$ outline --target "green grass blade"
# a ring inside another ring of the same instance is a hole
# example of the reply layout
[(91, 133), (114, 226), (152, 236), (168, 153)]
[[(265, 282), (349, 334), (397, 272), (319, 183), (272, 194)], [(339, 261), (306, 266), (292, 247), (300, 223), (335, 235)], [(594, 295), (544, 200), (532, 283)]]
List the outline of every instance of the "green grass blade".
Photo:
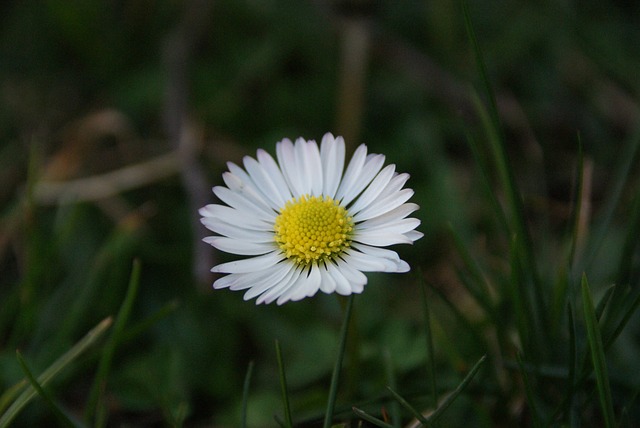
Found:
[(374, 417), (365, 412), (359, 408), (353, 407), (352, 409), (355, 414), (362, 419), (376, 426), (383, 428), (394, 428), (394, 426), (389, 424), (384, 421)]
[(328, 399), (323, 426), (325, 428), (330, 428), (332, 423), (337, 395), (340, 371), (342, 366), (348, 330), (353, 306), (354, 294), (350, 294), (348, 298), (343, 323), (340, 331), (340, 335), (338, 353), (333, 370), (330, 386)]
[(568, 313), (569, 331), (569, 373), (567, 379), (567, 390), (564, 401), (564, 409), (561, 409), (568, 420), (571, 426), (573, 426), (573, 416), (574, 395), (575, 391), (574, 387), (576, 379), (576, 373), (578, 361), (577, 352), (578, 345), (577, 341), (576, 326), (576, 322), (574, 314), (573, 304), (571, 301), (567, 309)]
[(438, 403), (436, 371), (433, 338), (431, 326), (431, 322), (430, 309), (427, 295), (426, 286), (421, 270), (418, 270), (419, 274), (421, 287), (421, 292), (424, 315), (424, 328), (426, 340), (427, 354), (427, 372), (429, 379), (430, 395), (432, 408), (436, 408)]
[[(489, 116), (491, 123), (491, 134), (495, 136), (488, 139), (491, 144), (497, 169), (505, 190), (514, 223), (514, 228), (512, 232), (521, 236), (525, 257), (531, 261), (531, 268), (535, 268), (531, 238), (528, 232), (524, 216), (524, 208), (506, 152), (505, 145), (505, 139), (499, 117), (495, 95), (489, 80), (481, 48), (477, 40), (470, 16), (467, 1), (463, 0), (462, 3), (465, 26), (470, 44), (471, 44), (482, 83), (483, 88), (489, 104)], [(531, 274), (536, 274), (534, 269)]]
[[(45, 386), (52, 379), (63, 369), (68, 366), (80, 355), (85, 351), (99, 339), (109, 327), (112, 323), (112, 319), (109, 317), (100, 322), (98, 325), (91, 330), (79, 341), (45, 370), (37, 379), (40, 385)], [(27, 387), (0, 417), (0, 428), (6, 428), (17, 415), (33, 398), (36, 394), (36, 390), (31, 387)]]
[(251, 361), (248, 366), (244, 381), (243, 388), (242, 402), (241, 413), (241, 427), (246, 428), (247, 410), (248, 404), (249, 388), (255, 362)]
[(127, 292), (116, 318), (112, 332), (105, 346), (98, 364), (98, 368), (87, 404), (85, 420), (88, 424), (94, 418), (93, 426), (98, 428), (103, 426), (104, 422), (103, 403), (107, 379), (111, 366), (112, 360), (118, 345), (121, 341), (121, 337), (130, 314), (139, 288), (141, 267), (139, 260), (134, 260)]
[[(397, 377), (395, 371), (391, 354), (388, 349), (385, 349), (383, 354), (384, 356), (385, 376), (387, 380), (389, 386), (394, 389), (397, 389)], [(392, 423), (395, 428), (400, 428), (401, 424), (400, 410), (397, 402), (394, 401), (390, 403), (390, 409), (389, 411)]]
[(516, 355), (519, 368), (521, 373), (527, 399), (532, 418), (532, 423), (534, 427), (542, 427), (541, 422), (536, 403), (535, 395), (533, 389), (532, 385), (527, 372), (524, 367), (521, 354), (518, 351), (517, 356)]
[(285, 420), (285, 424), (286, 428), (292, 428), (293, 426), (292, 417), (290, 409), (290, 404), (287, 385), (286, 376), (282, 354), (280, 344), (277, 339), (275, 342), (276, 353), (279, 370), (279, 375), (281, 390), (283, 405)]
[(146, 331), (152, 326), (172, 313), (178, 308), (179, 304), (178, 300), (172, 300), (164, 305), (155, 312), (142, 320), (134, 324), (123, 333), (120, 338), (120, 344), (128, 342)]
[(387, 386), (387, 389), (398, 403), (408, 411), (419, 421), (424, 425), (425, 425), (429, 422), (422, 413), (416, 409), (407, 401), (399, 394), (391, 388)]
[(592, 299), (587, 280), (586, 275), (583, 274), (581, 285), (583, 305), (587, 334), (596, 380), (597, 387), (606, 427), (611, 428), (616, 426), (614, 415), (610, 386), (602, 339)]
[(61, 425), (67, 427), (76, 427), (77, 425), (72, 422), (63, 411), (58, 407), (50, 396), (37, 381), (28, 367), (20, 352), (16, 350), (16, 357), (24, 373), (32, 386), (43, 399)]
[(629, 284), (632, 274), (632, 267), (634, 259), (633, 255), (638, 245), (638, 236), (640, 236), (640, 192), (636, 197), (633, 205), (632, 214), (626, 230), (626, 237), (622, 249), (617, 275), (616, 284)]
[(472, 368), (467, 375), (451, 394), (448, 395), (439, 406), (427, 419), (428, 423), (432, 424), (436, 422), (461, 393), (462, 393), (472, 380), (483, 364), (487, 358), (484, 354)]
[[(495, 95), (489, 80), (482, 52), (474, 31), (467, 2), (463, 0), (462, 4), (465, 26), (470, 44), (471, 44), (482, 83), (483, 88), (489, 104), (488, 111), (490, 123), (486, 124), (487, 131), (496, 169), (505, 193), (511, 224), (510, 238), (515, 235), (517, 239), (516, 253), (520, 261), (524, 273), (531, 278), (535, 303), (532, 308), (535, 312), (541, 325), (536, 331), (543, 335), (550, 334), (547, 304), (544, 298), (546, 294), (539, 276), (533, 242), (526, 223), (524, 206), (506, 150), (506, 140), (500, 122)], [(484, 110), (482, 103), (476, 96), (475, 103), (479, 112)]]
[(507, 287), (512, 301), (516, 319), (516, 325), (523, 350), (529, 355), (534, 355), (533, 336), (535, 334), (536, 328), (533, 318), (529, 296), (528, 295), (524, 277), (520, 263), (520, 258), (516, 255), (517, 251), (517, 237), (513, 238), (510, 248), (510, 278)]
[(604, 347), (605, 351), (609, 349), (619, 335), (623, 330), (640, 305), (640, 292), (638, 292), (636, 296), (632, 301), (632, 302), (624, 313), (620, 321), (614, 330), (604, 341)]
[(570, 218), (571, 234), (570, 232), (571, 239), (568, 263), (567, 266), (574, 266), (576, 255), (579, 250), (580, 244), (582, 237), (581, 224), (581, 220), (583, 213), (584, 171), (584, 156), (582, 143), (579, 133), (578, 136), (578, 162), (576, 172), (575, 186), (573, 190), (574, 200)]
[(615, 175), (612, 181), (613, 185), (608, 189), (608, 199), (606, 200), (602, 209), (603, 215), (601, 216), (602, 220), (598, 226), (593, 232), (592, 245), (590, 245), (590, 251), (584, 262), (584, 266), (589, 266), (595, 259), (600, 248), (601, 247), (613, 221), (615, 211), (618, 206), (633, 165), (636, 157), (640, 148), (640, 128), (638, 128), (621, 150), (618, 166), (614, 169)]
[(490, 287), (486, 280), (481, 268), (471, 255), (462, 239), (450, 223), (448, 225), (448, 230), (458, 254), (462, 259), (464, 266), (469, 274), (471, 280), (466, 280), (459, 274), (462, 283), (465, 287), (487, 314), (496, 320), (496, 315), (490, 298), (491, 292)]
[[(498, 220), (498, 223), (508, 237), (511, 233), (509, 223), (503, 208), (501, 205), (491, 184), (490, 173), (491, 169), (481, 153), (479, 145), (466, 128), (464, 128), (467, 142), (471, 150), (475, 163), (480, 169), (481, 178), (480, 182), (485, 196), (489, 201)], [(484, 109), (480, 109), (479, 113), (484, 122), (488, 122)]]

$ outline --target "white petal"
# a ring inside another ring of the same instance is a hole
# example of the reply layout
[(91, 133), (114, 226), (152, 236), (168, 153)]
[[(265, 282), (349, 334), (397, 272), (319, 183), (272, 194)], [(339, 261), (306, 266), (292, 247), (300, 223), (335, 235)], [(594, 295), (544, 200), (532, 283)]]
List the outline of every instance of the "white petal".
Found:
[(243, 163), (247, 171), (255, 184), (270, 205), (274, 210), (278, 210), (284, 206), (284, 203), (289, 199), (285, 199), (281, 194), (279, 189), (274, 183), (267, 172), (264, 169), (257, 160), (249, 156), (245, 156), (243, 159)]
[(385, 156), (380, 154), (370, 154), (367, 158), (363, 167), (362, 170), (352, 186), (346, 191), (342, 203), (346, 206), (354, 199), (370, 184), (372, 180), (378, 173), (384, 164)]
[(212, 236), (204, 239), (205, 242), (224, 252), (240, 255), (259, 255), (267, 253), (275, 249), (273, 243), (262, 243), (250, 242), (238, 239), (234, 239), (225, 237), (220, 237)]
[(395, 272), (399, 273), (408, 272), (410, 269), (409, 265), (404, 261), (399, 258), (398, 254), (394, 251), (382, 248), (374, 247), (357, 243), (353, 243), (352, 248), (359, 250), (361, 252), (385, 261), (387, 267), (386, 272)]
[(360, 283), (354, 283), (352, 287), (352, 292), (353, 294), (357, 294), (362, 293), (363, 289), (364, 291), (364, 285), (366, 284)]
[(258, 278), (252, 287), (245, 293), (243, 297), (245, 301), (260, 295), (278, 285), (287, 274), (294, 268), (293, 264), (287, 263), (280, 263), (267, 275), (265, 274), (262, 278)]
[(322, 278), (318, 265), (314, 263), (311, 266), (308, 277), (303, 286), (298, 289), (291, 298), (292, 301), (297, 301), (302, 299), (306, 297), (311, 297), (316, 294), (320, 287)]
[(389, 183), (384, 190), (380, 195), (380, 199), (388, 197), (390, 195), (395, 193), (401, 189), (411, 176), (405, 172), (400, 174), (396, 174)]
[(299, 188), (302, 192), (301, 195), (310, 194), (312, 190), (312, 178), (310, 172), (311, 164), (310, 160), (311, 156), (308, 152), (306, 139), (300, 138), (296, 139), (294, 147), (295, 157), (295, 162), (297, 166), (297, 171), (298, 173), (296, 177), (292, 177), (291, 179), (299, 183)]
[(328, 271), (326, 266), (324, 265), (319, 267), (319, 271), (321, 276), (320, 289), (323, 292), (327, 294), (333, 293), (336, 289), (336, 282), (335, 280)]
[(421, 222), (415, 218), (408, 218), (406, 219), (397, 220), (383, 224), (376, 224), (372, 226), (368, 221), (358, 224), (357, 229), (358, 231), (377, 232), (381, 232), (396, 233), (403, 234), (412, 230), (419, 226)]
[(213, 193), (222, 201), (233, 208), (250, 212), (262, 220), (271, 221), (276, 218), (274, 212), (255, 200), (255, 198), (249, 197), (244, 193), (233, 191), (231, 189), (221, 186), (217, 186), (213, 188)]
[(367, 282), (367, 277), (361, 272), (353, 268), (346, 263), (342, 260), (338, 259), (337, 263), (337, 267), (341, 273), (342, 273), (349, 283), (352, 290), (357, 289), (359, 284), (360, 285), (364, 286)]
[(408, 200), (414, 193), (412, 189), (404, 189), (385, 197), (381, 197), (369, 206), (352, 217), (356, 223), (382, 215), (398, 207)]
[(335, 291), (341, 295), (347, 295), (351, 294), (351, 286), (349, 282), (336, 266), (336, 265), (330, 262), (326, 264), (327, 271), (335, 281), (336, 285)]
[(376, 198), (380, 195), (394, 175), (395, 171), (395, 165), (391, 164), (384, 168), (375, 178), (362, 194), (349, 209), (349, 213), (353, 215), (365, 208), (377, 199)]
[(404, 234), (413, 242), (423, 237), (424, 235), (424, 234), (418, 231), (411, 231)]
[(353, 238), (354, 241), (374, 246), (380, 246), (378, 247), (400, 244), (413, 244), (412, 240), (403, 234), (380, 231), (371, 232), (365, 230), (355, 234)]
[(270, 155), (265, 151), (260, 148), (257, 152), (257, 157), (259, 162), (271, 178), (285, 201), (292, 199), (292, 195), (290, 190), (279, 167), (271, 155)]
[(256, 299), (256, 304), (261, 304), (263, 303), (270, 304), (280, 296), (284, 290), (288, 289), (290, 285), (296, 282), (301, 274), (301, 270), (293, 264), (289, 263), (291, 268), (287, 272), (284, 278), (278, 284), (261, 295)]
[(273, 211), (266, 200), (257, 189), (253, 183), (248, 183), (244, 181), (239, 177), (230, 172), (225, 172), (223, 175), (223, 179), (228, 188), (232, 191), (240, 194), (258, 206), (267, 213), (272, 213)]
[(357, 251), (349, 251), (344, 257), (344, 261), (350, 266), (362, 272), (378, 272), (385, 271), (385, 263), (382, 261), (370, 256)]
[(279, 166), (283, 173), (284, 178), (292, 192), (292, 197), (298, 197), (304, 194), (304, 187), (299, 178), (301, 174), (299, 170), (299, 166), (296, 160), (295, 148), (292, 142), (288, 139), (284, 139), (276, 144), (276, 153)]
[(273, 266), (281, 260), (282, 260), (282, 253), (278, 250), (267, 254), (246, 259), (238, 260), (220, 264), (211, 269), (212, 272), (225, 273), (241, 273), (256, 272), (267, 268)]
[(221, 205), (211, 204), (204, 207), (199, 210), (200, 215), (202, 215), (201, 222), (207, 227), (211, 226), (214, 227), (213, 223), (220, 220), (229, 224), (233, 224), (250, 229), (261, 231), (268, 231), (273, 230), (273, 223), (271, 223), (261, 220), (250, 213)]
[(305, 270), (296, 270), (300, 274), (296, 277), (292, 278), (287, 287), (282, 289), (276, 301), (277, 304), (280, 305), (290, 300), (292, 295), (296, 294), (299, 289), (304, 286), (307, 280), (308, 270), (304, 269)]
[(383, 214), (367, 220), (359, 224), (358, 226), (364, 228), (369, 228), (387, 224), (400, 220), (404, 218), (413, 212), (420, 208), (418, 205), (413, 203), (407, 203), (403, 204), (396, 208)]
[(214, 282), (213, 287), (215, 289), (219, 289), (228, 287), (238, 282), (239, 280), (242, 276), (242, 274), (230, 274), (224, 276), (220, 278)]
[(366, 145), (362, 144), (355, 151), (349, 163), (336, 193), (336, 199), (341, 200), (346, 192), (353, 186), (363, 168), (367, 155), (367, 149)]
[(335, 198), (337, 190), (341, 180), (344, 167), (345, 153), (345, 144), (342, 137), (334, 138), (331, 133), (326, 133), (322, 140), (320, 149), (323, 171), (323, 194), (332, 198)]
[(223, 236), (236, 239), (259, 243), (274, 242), (274, 233), (271, 231), (261, 231), (253, 230), (226, 223), (220, 220), (209, 218), (204, 218), (202, 222), (205, 224), (208, 229)]
[(324, 178), (323, 177), (323, 170), (319, 148), (315, 141), (312, 140), (302, 144), (304, 156), (304, 170), (309, 180), (309, 194), (315, 196), (322, 196)]

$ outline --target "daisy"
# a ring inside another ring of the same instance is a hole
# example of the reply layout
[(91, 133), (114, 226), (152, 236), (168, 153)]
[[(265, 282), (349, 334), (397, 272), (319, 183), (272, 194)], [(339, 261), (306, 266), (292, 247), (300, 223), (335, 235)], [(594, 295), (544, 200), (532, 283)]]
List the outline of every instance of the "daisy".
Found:
[(293, 143), (287, 138), (276, 144), (277, 161), (264, 150), (257, 150), (257, 159), (247, 156), (243, 160), (244, 168), (230, 162), (223, 178), (225, 186), (213, 187), (213, 193), (227, 205), (210, 204), (200, 209), (201, 223), (217, 235), (207, 237), (203, 240), (221, 251), (250, 257), (216, 265), (211, 272), (228, 274), (215, 281), (213, 287), (217, 289), (245, 290), (244, 300), (257, 298), (256, 304), (276, 302), (280, 304), (313, 296), (319, 291), (344, 295), (362, 292), (368, 279), (362, 272), (407, 272), (411, 268), (393, 251), (382, 247), (400, 243), (411, 244), (424, 235), (414, 229), (421, 223), (418, 219), (406, 217), (419, 208), (415, 203), (406, 203), (413, 194), (412, 189), (402, 189), (410, 175), (397, 173), (393, 164), (383, 167), (385, 158), (382, 154), (368, 154), (366, 145), (359, 146), (344, 172), (345, 146), (343, 138), (326, 133), (319, 148), (315, 141), (299, 138)]

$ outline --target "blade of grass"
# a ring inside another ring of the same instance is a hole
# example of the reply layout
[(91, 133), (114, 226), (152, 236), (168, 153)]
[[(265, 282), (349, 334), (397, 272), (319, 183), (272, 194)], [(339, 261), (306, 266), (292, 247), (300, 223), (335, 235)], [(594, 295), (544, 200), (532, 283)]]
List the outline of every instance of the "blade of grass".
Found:
[(632, 302), (624, 313), (620, 321), (614, 330), (604, 341), (604, 347), (605, 351), (609, 349), (619, 335), (623, 330), (640, 305), (640, 290), (636, 295)]
[[(481, 178), (480, 182), (485, 196), (489, 201), (498, 220), (498, 223), (508, 237), (511, 233), (509, 223), (503, 208), (497, 198), (496, 193), (493, 188), (491, 182), (491, 169), (481, 153), (479, 145), (464, 125), (462, 128), (465, 133), (467, 142), (472, 152), (473, 157), (476, 164), (480, 169)], [(481, 115), (486, 116), (484, 110), (480, 110), (479, 113), (484, 122), (488, 122), (488, 118)]]
[[(514, 222), (512, 232), (521, 236), (525, 258), (531, 261), (532, 274), (536, 274), (531, 238), (526, 225), (523, 206), (519, 191), (516, 185), (515, 177), (509, 162), (505, 147), (505, 139), (499, 117), (495, 95), (488, 77), (483, 55), (472, 24), (467, 1), (463, 0), (462, 5), (466, 31), (470, 43), (472, 47), (485, 95), (489, 104), (488, 112), (491, 125), (489, 138), (497, 170), (505, 190), (512, 217)], [(476, 106), (481, 107), (479, 99), (475, 96)], [(480, 111), (485, 110), (480, 107)]]
[(292, 428), (293, 426), (292, 418), (290, 408), (286, 376), (282, 354), (280, 344), (277, 339), (275, 342), (276, 353), (279, 370), (279, 375), (281, 390), (284, 412), (285, 420), (285, 424), (286, 428)]
[(527, 292), (522, 273), (522, 269), (520, 263), (520, 258), (516, 255), (517, 251), (516, 246), (517, 237), (513, 237), (510, 248), (510, 278), (506, 286), (512, 300), (516, 319), (516, 324), (523, 351), (529, 355), (534, 355), (533, 335), (536, 329)]
[(614, 415), (610, 386), (603, 344), (593, 303), (586, 276), (587, 275), (583, 274), (581, 285), (583, 305), (588, 340), (591, 351), (592, 360), (596, 379), (596, 383), (602, 409), (605, 424), (607, 428), (612, 428), (616, 426)]
[(416, 409), (407, 401), (399, 394), (391, 388), (387, 386), (386, 388), (397, 402), (408, 411), (419, 421), (424, 425), (425, 425), (429, 422), (422, 413)]
[(574, 395), (575, 391), (574, 387), (576, 375), (576, 371), (578, 362), (577, 351), (578, 347), (576, 329), (576, 322), (574, 314), (573, 302), (571, 302), (567, 307), (569, 327), (569, 373), (567, 379), (567, 391), (565, 395), (564, 415), (568, 420), (570, 426), (574, 426), (575, 421), (573, 409), (574, 403)]
[(142, 320), (134, 324), (123, 333), (120, 338), (120, 344), (129, 342), (147, 330), (152, 326), (162, 319), (168, 316), (178, 308), (179, 304), (178, 300), (172, 300), (163, 306), (155, 312)]
[(330, 428), (332, 423), (337, 395), (339, 376), (342, 365), (344, 354), (348, 329), (352, 311), (354, 298), (354, 294), (350, 294), (348, 298), (343, 323), (340, 332), (340, 337), (339, 341), (338, 354), (336, 358), (331, 380), (328, 398), (323, 427), (326, 428)]
[(375, 425), (376, 426), (383, 428), (394, 428), (394, 426), (387, 423), (382, 420), (379, 419), (372, 416), (360, 409), (356, 407), (351, 408), (355, 414), (362, 419)]
[[(385, 349), (383, 354), (384, 358), (385, 376), (387, 380), (388, 385), (393, 389), (397, 389), (397, 379), (395, 371), (391, 354), (389, 350)], [(395, 428), (399, 428), (401, 424), (400, 410), (397, 402), (394, 401), (390, 403), (390, 411), (392, 424)]]
[(443, 401), (439, 406), (427, 419), (428, 423), (431, 424), (435, 423), (455, 400), (465, 389), (469, 384), (479, 370), (486, 359), (486, 355), (483, 355), (476, 363), (469, 372), (462, 382), (457, 386), (455, 390), (450, 393)]
[(430, 395), (432, 408), (436, 408), (438, 403), (436, 371), (435, 362), (433, 338), (431, 326), (431, 318), (429, 305), (424, 277), (420, 269), (418, 270), (421, 287), (421, 293), (424, 316), (424, 328), (426, 340), (427, 354), (427, 372), (429, 379)]
[(535, 399), (535, 395), (528, 375), (527, 370), (525, 370), (521, 354), (519, 351), (516, 356), (525, 389), (525, 392), (529, 406), (532, 418), (532, 422), (534, 427), (540, 427), (542, 426)]
[(615, 171), (612, 185), (607, 193), (608, 197), (601, 210), (604, 214), (601, 215), (602, 220), (594, 230), (591, 241), (590, 250), (583, 263), (578, 267), (582, 268), (590, 265), (596, 257), (610, 228), (614, 216), (615, 210), (618, 206), (621, 197), (636, 158), (640, 149), (640, 126), (633, 134), (623, 147), (620, 153), (618, 167), (613, 169)]
[[(511, 236), (515, 235), (517, 239), (517, 253), (525, 273), (531, 277), (535, 302), (534, 309), (541, 324), (541, 328), (534, 330), (544, 335), (549, 334), (547, 306), (544, 297), (543, 284), (539, 276), (532, 239), (526, 223), (524, 206), (506, 150), (506, 139), (501, 125), (494, 92), (489, 79), (481, 48), (477, 40), (471, 19), (467, 1), (463, 0), (462, 4), (465, 26), (468, 38), (473, 50), (485, 95), (488, 100), (488, 111), (491, 127), (487, 123), (488, 138), (494, 158), (494, 162), (504, 190), (512, 221)], [(479, 113), (484, 110), (483, 105), (477, 97), (473, 97)]]
[[(99, 339), (109, 327), (112, 323), (112, 318), (108, 317), (91, 330), (71, 348), (46, 369), (37, 379), (39, 384), (44, 386), (52, 379), (63, 369), (71, 364), (80, 355), (85, 351)], [(31, 401), (36, 394), (35, 388), (29, 387), (23, 391), (0, 417), (0, 428), (6, 428), (22, 409), (27, 404)]]
[(104, 395), (106, 384), (114, 354), (119, 343), (125, 326), (128, 321), (139, 287), (141, 267), (140, 260), (134, 260), (127, 292), (117, 315), (112, 332), (104, 348), (99, 362), (97, 371), (87, 404), (85, 420), (88, 424), (94, 418), (93, 426), (99, 428), (104, 425), (104, 414), (101, 409), (103, 406)]
[(486, 280), (481, 268), (471, 255), (462, 239), (449, 222), (448, 227), (449, 234), (452, 238), (458, 254), (461, 256), (464, 265), (471, 278), (471, 281), (465, 280), (460, 274), (459, 276), (464, 286), (488, 315), (495, 319), (496, 315), (492, 303), (490, 299), (491, 291), (490, 287)]
[(58, 421), (62, 426), (75, 428), (77, 425), (73, 423), (61, 409), (55, 403), (48, 393), (43, 388), (38, 382), (33, 375), (21, 354), (19, 350), (16, 350), (16, 357), (24, 373), (32, 386), (43, 399)]
[(576, 253), (578, 250), (580, 240), (581, 228), (581, 220), (583, 215), (584, 179), (584, 154), (580, 134), (578, 134), (578, 162), (576, 170), (576, 177), (575, 186), (573, 190), (575, 200), (573, 204), (570, 223), (571, 227), (571, 244), (567, 266), (573, 266), (575, 262)]
[(241, 415), (241, 427), (246, 428), (247, 411), (248, 403), (249, 388), (254, 366), (254, 362), (250, 360), (247, 370), (244, 381), (243, 388), (242, 402)]
[(476, 324), (467, 318), (462, 312), (451, 300), (444, 292), (437, 287), (431, 286), (430, 289), (434, 291), (439, 298), (443, 301), (456, 318), (462, 325), (465, 329), (471, 332), (475, 347), (479, 349), (485, 349), (487, 345), (486, 344), (483, 337)]

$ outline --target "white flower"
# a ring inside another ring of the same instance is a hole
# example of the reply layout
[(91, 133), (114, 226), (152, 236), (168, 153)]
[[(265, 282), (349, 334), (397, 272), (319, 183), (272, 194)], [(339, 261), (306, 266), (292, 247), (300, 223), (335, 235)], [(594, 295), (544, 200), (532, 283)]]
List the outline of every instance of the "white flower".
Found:
[(264, 150), (257, 150), (257, 160), (248, 156), (243, 158), (244, 169), (228, 162), (229, 171), (222, 174), (226, 187), (213, 187), (214, 194), (227, 205), (210, 204), (200, 209), (202, 224), (218, 235), (208, 237), (203, 240), (221, 251), (250, 257), (217, 265), (211, 271), (228, 274), (213, 283), (215, 289), (246, 290), (245, 301), (257, 297), (257, 303), (263, 303), (295, 301), (315, 295), (317, 291), (345, 295), (362, 292), (367, 279), (363, 272), (407, 272), (411, 268), (395, 252), (381, 247), (402, 243), (410, 244), (423, 236), (416, 228), (421, 221), (407, 216), (419, 208), (415, 203), (406, 203), (413, 194), (412, 189), (402, 189), (410, 175), (396, 173), (394, 164), (383, 167), (385, 157), (380, 154), (368, 154), (365, 144), (358, 147), (344, 172), (345, 146), (343, 138), (328, 133), (323, 138), (319, 149), (315, 141), (306, 141), (300, 137), (294, 144), (287, 138), (276, 144), (277, 162)]

